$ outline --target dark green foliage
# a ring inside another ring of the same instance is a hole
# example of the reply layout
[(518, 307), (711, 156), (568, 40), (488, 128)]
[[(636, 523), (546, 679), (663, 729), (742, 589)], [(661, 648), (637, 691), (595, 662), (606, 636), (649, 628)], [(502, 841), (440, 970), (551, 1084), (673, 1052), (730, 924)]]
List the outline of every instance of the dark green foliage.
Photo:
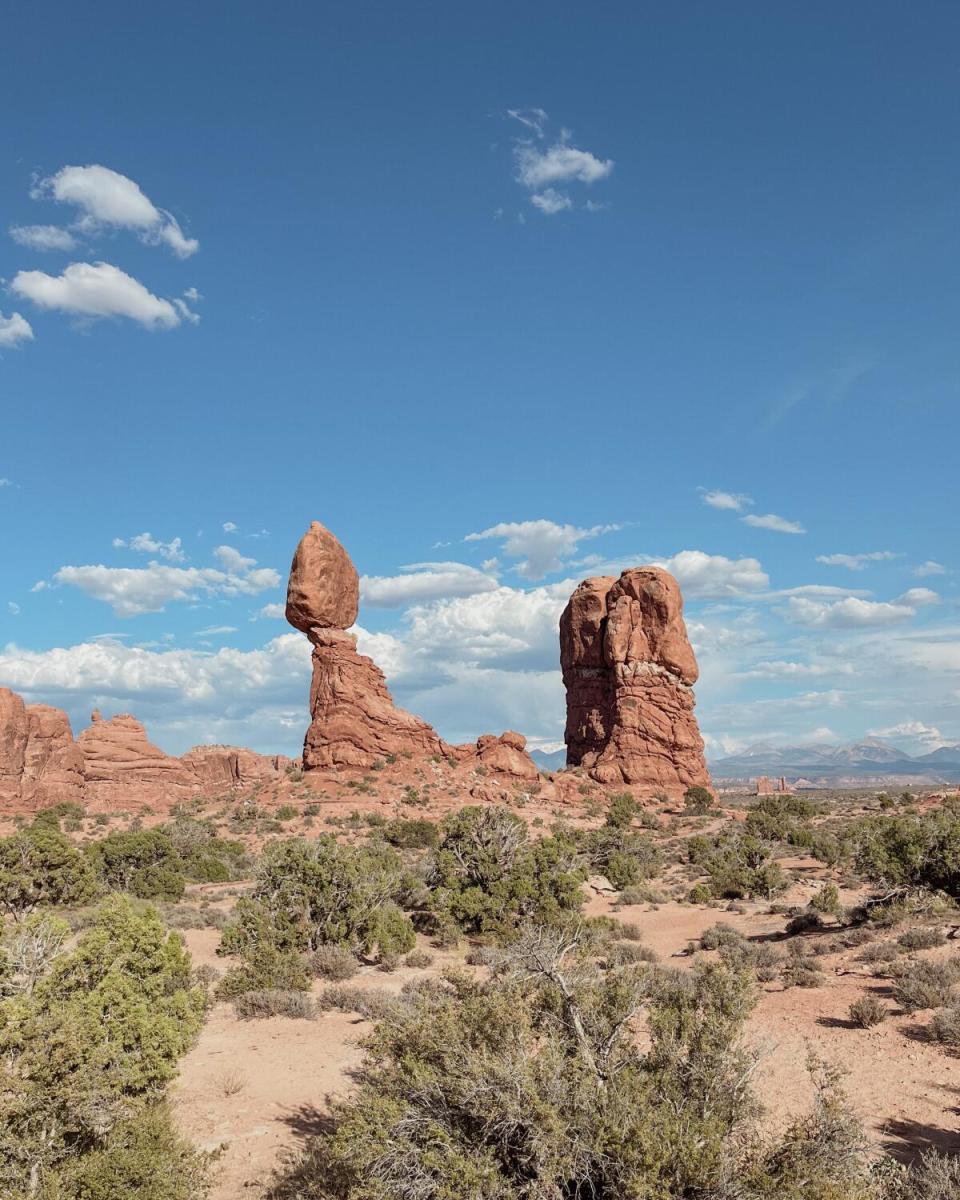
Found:
[(781, 868), (772, 858), (771, 848), (752, 833), (740, 830), (711, 839), (700, 835), (687, 840), (687, 851), (689, 860), (703, 869), (710, 876), (710, 887), (714, 896), (727, 898), (760, 897), (770, 899), (787, 887), (787, 880)]
[[(150, 1104), (118, 1124), (104, 1146), (93, 1150), (63, 1170), (58, 1181), (64, 1200), (199, 1200), (208, 1194), (210, 1185), (209, 1158), (197, 1151), (178, 1134), (166, 1104)], [(47, 1188), (51, 1198), (56, 1194), (52, 1188)]]
[(857, 823), (848, 833), (856, 869), (867, 879), (885, 888), (916, 887), (942, 891), (955, 898), (960, 898), (960, 805), (946, 804), (939, 809), (920, 815), (886, 815), (867, 818)]
[(311, 977), (303, 956), (291, 948), (281, 949), (268, 939), (251, 943), (245, 949), (240, 964), (230, 969), (219, 982), (216, 989), (217, 996), (222, 999), (231, 999), (248, 992), (270, 990), (309, 991)]
[(409, 819), (397, 818), (386, 823), (382, 828), (382, 835), (386, 841), (397, 848), (410, 849), (432, 849), (439, 844), (439, 829), (437, 823), (424, 819)]
[(580, 886), (586, 874), (578, 862), (576, 842), (563, 833), (531, 842), (524, 822), (506, 808), (467, 807), (443, 820), (440, 842), (428, 880), (433, 910), (442, 924), (451, 922), (470, 932), (505, 932), (520, 919), (529, 917), (544, 921), (556, 920), (564, 913), (579, 908), (583, 899)]
[(242, 877), (250, 865), (246, 849), (242, 842), (230, 839), (221, 838), (211, 823), (180, 814), (176, 819), (163, 827), (162, 832), (171, 842), (180, 858), (179, 868), (187, 880), (199, 882), (224, 882)]
[(44, 821), (9, 837), (0, 839), (0, 907), (17, 920), (39, 907), (55, 905), (76, 905), (86, 903), (97, 894), (97, 881), (88, 861), (52, 823)]
[(308, 953), (325, 944), (338, 944), (360, 953), (403, 953), (415, 944), (413, 926), (400, 907), (414, 885), (396, 852), (382, 843), (358, 847), (343, 845), (327, 834), (311, 842), (295, 839), (272, 844), (262, 857), (252, 897), (238, 901), (233, 919), (223, 932), (220, 953), (241, 955), (250, 961), (267, 946), (279, 952)]
[(630, 791), (612, 795), (606, 817), (606, 824), (612, 828), (621, 829), (627, 829), (639, 815), (642, 807), (635, 801)]
[(181, 857), (170, 838), (158, 829), (133, 831), (116, 831), (88, 846), (87, 853), (92, 866), (106, 890), (127, 892), (140, 898), (176, 901), (182, 897), (185, 887), (185, 879), (181, 869)]
[(713, 796), (707, 788), (700, 786), (692, 786), (685, 791), (683, 796), (684, 806), (687, 811), (697, 815), (703, 815), (709, 812), (713, 806)]
[(654, 877), (662, 866), (662, 854), (650, 838), (629, 828), (631, 823), (640, 810), (630, 793), (622, 793), (614, 798), (603, 825), (598, 829), (579, 835), (590, 867), (604, 875), (615, 888), (622, 889)]

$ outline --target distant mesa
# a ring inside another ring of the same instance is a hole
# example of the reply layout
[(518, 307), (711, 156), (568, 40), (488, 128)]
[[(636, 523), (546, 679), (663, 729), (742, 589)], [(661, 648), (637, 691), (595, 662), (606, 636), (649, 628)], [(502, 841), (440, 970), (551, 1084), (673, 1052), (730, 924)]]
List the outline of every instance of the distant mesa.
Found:
[(607, 576), (585, 579), (573, 593), (560, 619), (561, 666), (567, 694), (566, 744), (568, 765), (585, 767), (591, 777), (605, 784), (625, 783), (675, 796), (694, 785), (710, 787), (703, 743), (694, 714), (693, 686), (699, 673), (683, 619), (680, 586), (668, 572), (652, 566), (627, 569), (618, 578)]

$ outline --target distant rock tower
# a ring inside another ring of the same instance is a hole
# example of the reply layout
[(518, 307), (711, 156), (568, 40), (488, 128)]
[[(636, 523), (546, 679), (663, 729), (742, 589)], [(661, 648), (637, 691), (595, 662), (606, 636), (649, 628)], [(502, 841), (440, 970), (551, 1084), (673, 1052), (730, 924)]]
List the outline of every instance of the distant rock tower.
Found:
[(695, 715), (692, 686), (699, 674), (682, 615), (682, 598), (677, 580), (657, 567), (639, 567), (624, 571), (618, 579), (609, 576), (586, 579), (573, 593), (560, 619), (561, 666), (567, 694), (567, 765), (583, 766), (598, 782), (634, 784), (648, 791), (661, 790), (674, 797), (693, 785), (711, 786)]

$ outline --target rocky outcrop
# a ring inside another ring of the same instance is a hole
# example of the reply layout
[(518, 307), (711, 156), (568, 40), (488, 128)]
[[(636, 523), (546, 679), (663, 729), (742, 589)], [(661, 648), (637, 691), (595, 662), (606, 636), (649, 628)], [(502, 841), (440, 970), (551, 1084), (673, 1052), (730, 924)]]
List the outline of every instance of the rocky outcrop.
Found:
[(213, 744), (193, 747), (179, 759), (191, 772), (205, 791), (213, 791), (224, 788), (247, 787), (281, 777), (292, 767), (296, 765), (294, 760), (282, 755), (269, 756), (260, 754), (245, 748)]
[(602, 783), (627, 783), (676, 796), (692, 785), (710, 786), (696, 719), (692, 687), (699, 673), (683, 620), (680, 587), (669, 573), (653, 566), (626, 570), (618, 579), (608, 576), (584, 580), (573, 593), (560, 620), (561, 666), (567, 694), (567, 764), (585, 767), (593, 778)]
[(106, 720), (94, 711), (91, 725), (80, 733), (77, 743), (83, 758), (85, 802), (94, 808), (105, 809), (137, 807), (155, 804), (171, 804), (187, 798), (198, 790), (198, 780), (180, 759), (167, 755), (148, 740), (144, 726), (130, 714), (120, 714)]
[(359, 577), (350, 557), (336, 537), (319, 522), (313, 521), (298, 545), (293, 558), (288, 583), (286, 606), (286, 619), (294, 627), (308, 634), (314, 627), (346, 630), (356, 622), (359, 603)]
[(44, 705), (25, 705), (21, 697), (8, 689), (0, 689), (0, 807), (33, 809), (64, 801), (81, 801), (83, 788), (82, 757), (74, 741), (68, 718), (61, 710)]
[(317, 521), (312, 523), (294, 555), (288, 587), (286, 612), (289, 623), (306, 632), (313, 646), (313, 669), (310, 696), (310, 724), (304, 740), (303, 765), (305, 771), (346, 767), (367, 768), (389, 756), (450, 757), (459, 761), (474, 758), (489, 770), (522, 778), (536, 779), (538, 770), (525, 751), (525, 738), (509, 731), (498, 738), (485, 734), (475, 745), (455, 746), (447, 745), (427, 722), (395, 705), (383, 674), (370, 657), (358, 654), (354, 637), (347, 630), (357, 618), (360, 580), (348, 555), (334, 535)]

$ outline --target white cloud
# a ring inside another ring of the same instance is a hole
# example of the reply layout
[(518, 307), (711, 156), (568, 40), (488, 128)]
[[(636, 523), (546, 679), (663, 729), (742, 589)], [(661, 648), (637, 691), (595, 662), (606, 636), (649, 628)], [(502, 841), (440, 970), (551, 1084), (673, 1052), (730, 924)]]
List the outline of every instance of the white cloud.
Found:
[(271, 603), (262, 607), (259, 611), (259, 617), (269, 619), (281, 619), (285, 618), (285, 603)]
[(522, 144), (515, 147), (514, 154), (517, 171), (517, 180), (524, 186), (533, 190), (545, 188), (558, 183), (580, 182), (590, 184), (608, 177), (613, 169), (614, 163), (612, 159), (603, 160), (589, 152), (573, 147), (562, 139), (543, 151), (532, 145)]
[(0, 488), (9, 487), (13, 487), (15, 486), (11, 480), (7, 478), (0, 478)]
[(897, 602), (917, 607), (939, 604), (941, 600), (939, 594), (931, 589), (923, 587), (915, 587), (908, 590), (898, 597)]
[(86, 318), (126, 317), (149, 329), (172, 328), (181, 324), (181, 314), (172, 302), (153, 295), (143, 284), (110, 263), (74, 263), (68, 266), (60, 276), (52, 276), (38, 270), (18, 272), (9, 287), (14, 294), (30, 299), (40, 308), (61, 311)]
[(124, 228), (133, 231), (148, 245), (165, 244), (179, 257), (186, 258), (198, 251), (199, 242), (184, 235), (177, 220), (170, 213), (155, 206), (132, 179), (101, 165), (66, 166), (54, 175), (40, 182), (30, 194), (36, 199), (50, 194), (56, 201), (76, 206), (82, 214), (77, 227), (86, 234), (96, 234), (104, 227)]
[(9, 611), (13, 616), (19, 615), (21, 610), (19, 605), (13, 601), (9, 601), (7, 605)]
[(926, 724), (918, 720), (913, 719), (900, 722), (889, 727), (869, 730), (869, 735), (883, 738), (908, 739), (917, 743), (924, 750), (931, 751), (951, 743), (936, 726)]
[(804, 528), (800, 523), (791, 521), (772, 513), (761, 515), (749, 514), (739, 519), (752, 527), (788, 534), (802, 534), (806, 532)]
[(238, 531), (238, 526), (232, 521), (223, 522), (222, 529), (224, 533), (233, 533)]
[(280, 585), (280, 575), (272, 568), (252, 569), (256, 562), (232, 552), (236, 557), (218, 554), (220, 550), (232, 550), (221, 546), (216, 552), (225, 569), (168, 566), (154, 561), (145, 568), (113, 568), (102, 565), (62, 566), (53, 577), (57, 583), (77, 587), (85, 593), (110, 605), (117, 616), (127, 617), (164, 610), (167, 603), (194, 600), (199, 595), (254, 595)]
[(702, 499), (705, 504), (716, 509), (740, 512), (746, 507), (753, 504), (753, 500), (749, 495), (740, 493), (732, 493), (720, 490), (709, 490), (702, 493)]
[(504, 539), (503, 552), (508, 557), (521, 559), (514, 569), (524, 578), (535, 580), (560, 569), (564, 563), (576, 550), (579, 543), (619, 529), (619, 525), (609, 524), (583, 528), (542, 519), (522, 522), (503, 522), (482, 531), (469, 534), (463, 539), (469, 542), (490, 539)]
[(920, 578), (938, 575), (942, 575), (946, 573), (946, 568), (941, 564), (934, 560), (928, 560), (914, 568), (913, 575)]
[(916, 608), (909, 603), (872, 601), (851, 597), (832, 602), (815, 601), (807, 598), (794, 596), (789, 599), (787, 608), (781, 611), (789, 622), (813, 628), (832, 629), (865, 627), (888, 624), (904, 620), (916, 615)]
[(888, 550), (854, 554), (838, 553), (834, 554), (817, 556), (816, 561), (825, 565), (842, 566), (855, 571), (863, 570), (868, 562), (893, 560), (901, 556), (896, 553)]
[(839, 675), (852, 675), (856, 673), (853, 664), (845, 661), (806, 663), (784, 660), (759, 661), (750, 670), (739, 672), (739, 678), (745, 679), (780, 680), (800, 679)]
[(28, 321), (18, 312), (13, 312), (10, 317), (5, 317), (0, 311), (0, 349), (14, 349), (22, 342), (32, 340), (34, 336), (32, 328)]
[(748, 557), (732, 560), (722, 555), (710, 555), (700, 550), (682, 550), (669, 559), (655, 561), (655, 565), (661, 566), (677, 578), (685, 597), (714, 598), (740, 596), (765, 588), (769, 583), (769, 578), (757, 559)]
[(544, 214), (551, 215), (573, 208), (570, 197), (552, 188), (548, 188), (543, 191), (530, 196), (530, 202)]
[(213, 552), (215, 556), (226, 570), (241, 574), (248, 572), (256, 563), (256, 559), (241, 555), (233, 546), (222, 545), (215, 548)]
[(12, 239), (20, 245), (33, 250), (42, 252), (53, 251), (70, 251), (76, 248), (77, 242), (73, 235), (66, 229), (53, 225), (34, 225), (30, 226), (11, 226), (8, 231)]
[(375, 607), (394, 608), (428, 600), (454, 596), (468, 596), (497, 589), (497, 579), (482, 570), (457, 562), (412, 563), (401, 568), (402, 574), (390, 577), (364, 576), (359, 583), (362, 602)]
[(226, 625), (211, 626), (197, 631), (194, 636), (199, 637), (231, 634), (238, 632), (237, 627)]
[(157, 540), (148, 532), (143, 532), (127, 540), (117, 537), (113, 539), (112, 546), (116, 549), (126, 548), (143, 553), (150, 553), (157, 554), (171, 562), (182, 562), (186, 560), (186, 556), (182, 551), (182, 538), (176, 537), (167, 543)]

